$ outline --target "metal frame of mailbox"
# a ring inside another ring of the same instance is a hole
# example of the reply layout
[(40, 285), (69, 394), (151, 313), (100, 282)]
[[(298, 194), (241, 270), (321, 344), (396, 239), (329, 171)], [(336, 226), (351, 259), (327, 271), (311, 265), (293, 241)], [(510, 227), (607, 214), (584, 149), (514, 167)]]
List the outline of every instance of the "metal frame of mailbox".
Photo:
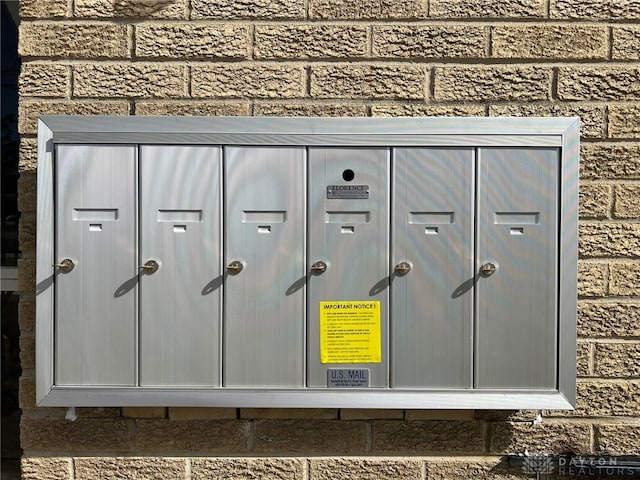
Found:
[[(386, 408), (507, 409), (539, 408), (552, 409), (574, 408), (575, 402), (576, 370), (575, 358), (576, 344), (579, 118), (290, 118), (228, 117), (176, 117), (42, 116), (38, 122), (38, 179), (36, 306), (36, 393), (38, 406), (176, 406)], [(501, 389), (319, 388), (281, 388), (106, 386), (61, 386), (54, 383), (54, 260), (55, 205), (54, 153), (56, 145), (91, 144), (232, 146), (409, 147), (550, 147), (560, 150), (558, 217), (557, 368), (557, 388), (552, 390)]]

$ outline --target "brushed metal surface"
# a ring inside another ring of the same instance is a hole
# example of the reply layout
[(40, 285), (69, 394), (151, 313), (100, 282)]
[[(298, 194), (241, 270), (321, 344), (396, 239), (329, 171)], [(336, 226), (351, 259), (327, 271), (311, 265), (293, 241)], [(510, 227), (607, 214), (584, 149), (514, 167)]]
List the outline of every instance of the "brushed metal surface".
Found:
[[(309, 148), (309, 214), (308, 218), (309, 266), (318, 261), (324, 261), (327, 265), (326, 271), (320, 275), (310, 275), (308, 288), (307, 385), (311, 387), (327, 387), (327, 368), (370, 369), (370, 387), (388, 386), (389, 359), (388, 355), (389, 237), (390, 150), (385, 148), (368, 149), (364, 148)], [(324, 301), (372, 301), (380, 301), (382, 362), (376, 363), (320, 364), (319, 304)], [(356, 185), (370, 185), (369, 199), (327, 199), (327, 185), (349, 185), (343, 178), (343, 173), (347, 168), (355, 173), (352, 183)]]
[(226, 202), (225, 265), (237, 260), (243, 263), (242, 272), (226, 276), (224, 327), (224, 386), (257, 386), (302, 387), (304, 379), (305, 291), (305, 183), (306, 169), (304, 148), (228, 147), (224, 149)]
[[(526, 388), (547, 389), (556, 388), (557, 368), (558, 302), (558, 209), (560, 153), (557, 149), (536, 149), (493, 148), (479, 149), (477, 269), (489, 262), (500, 266), (491, 276), (480, 276), (477, 281), (476, 342), (475, 354), (476, 368), (475, 387), (480, 388)], [(513, 223), (504, 222), (505, 218), (513, 220)], [(514, 227), (519, 234), (511, 234)], [(508, 211), (509, 215), (496, 215)]]
[(160, 267), (153, 273), (142, 271), (139, 276), (140, 300), (140, 384), (146, 386), (185, 385), (203, 385), (216, 386), (220, 384), (221, 265), (221, 187), (221, 148), (212, 146), (141, 146), (139, 171), (140, 185), (140, 264), (150, 259), (157, 261)]
[(470, 388), (472, 384), (472, 317), (474, 289), (473, 259), (474, 247), (474, 173), (475, 149), (398, 148), (394, 150), (393, 169), (393, 196), (392, 265), (410, 262), (412, 270), (404, 275), (392, 274), (391, 353), (391, 387), (438, 388)]
[(74, 269), (66, 273), (58, 271), (54, 274), (55, 292), (55, 382), (59, 385), (135, 385), (137, 364), (136, 327), (136, 303), (137, 289), (134, 281), (126, 291), (121, 287), (137, 275), (135, 222), (136, 218), (136, 151), (134, 146), (61, 145), (57, 147), (55, 162), (56, 188), (55, 210), (56, 220), (55, 258), (57, 263), (67, 258), (75, 263)]

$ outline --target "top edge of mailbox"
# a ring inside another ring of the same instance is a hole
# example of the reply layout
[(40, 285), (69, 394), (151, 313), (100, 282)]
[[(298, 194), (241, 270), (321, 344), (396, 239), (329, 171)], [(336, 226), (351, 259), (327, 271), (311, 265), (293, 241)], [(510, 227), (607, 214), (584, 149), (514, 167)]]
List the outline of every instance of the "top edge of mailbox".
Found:
[(120, 143), (260, 145), (329, 145), (352, 146), (390, 146), (395, 145), (418, 146), (516, 146), (560, 147), (579, 136), (579, 117), (425, 117), (359, 118), (261, 117), (112, 116), (39, 116), (39, 129), (41, 136), (56, 143)]

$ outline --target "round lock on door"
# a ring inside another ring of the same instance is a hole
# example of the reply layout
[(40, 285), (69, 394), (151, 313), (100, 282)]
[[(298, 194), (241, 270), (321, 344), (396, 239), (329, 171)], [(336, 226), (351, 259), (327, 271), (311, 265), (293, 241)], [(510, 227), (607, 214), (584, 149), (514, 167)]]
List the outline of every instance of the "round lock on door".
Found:
[(71, 272), (74, 268), (75, 267), (75, 263), (71, 259), (67, 258), (64, 258), (60, 263), (52, 265), (55, 268), (59, 270), (59, 271), (63, 273), (67, 273)]
[(316, 261), (311, 267), (311, 272), (316, 275), (319, 275), (323, 273), (327, 270), (327, 264), (323, 261)]
[(244, 266), (243, 262), (238, 260), (234, 260), (226, 267), (227, 271), (232, 275), (236, 275), (243, 271)]
[(394, 270), (397, 276), (404, 276), (408, 274), (411, 270), (412, 266), (409, 262), (404, 261), (402, 262), (401, 262), (397, 265), (396, 266)]
[(493, 261), (488, 261), (483, 264), (480, 268), (480, 272), (483, 277), (488, 277), (492, 275), (498, 270), (498, 266), (497, 262)]
[(159, 268), (160, 267), (159, 263), (155, 260), (148, 260), (145, 264), (139, 267), (145, 274), (152, 274), (156, 272)]

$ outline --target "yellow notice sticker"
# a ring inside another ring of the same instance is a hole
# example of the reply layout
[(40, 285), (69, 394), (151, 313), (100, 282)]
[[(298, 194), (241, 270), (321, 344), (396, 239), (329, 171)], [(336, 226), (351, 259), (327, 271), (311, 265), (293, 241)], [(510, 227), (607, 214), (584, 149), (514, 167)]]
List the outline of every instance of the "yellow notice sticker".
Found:
[(320, 302), (320, 360), (321, 364), (334, 363), (381, 363), (381, 332), (380, 301), (344, 301), (342, 302)]

